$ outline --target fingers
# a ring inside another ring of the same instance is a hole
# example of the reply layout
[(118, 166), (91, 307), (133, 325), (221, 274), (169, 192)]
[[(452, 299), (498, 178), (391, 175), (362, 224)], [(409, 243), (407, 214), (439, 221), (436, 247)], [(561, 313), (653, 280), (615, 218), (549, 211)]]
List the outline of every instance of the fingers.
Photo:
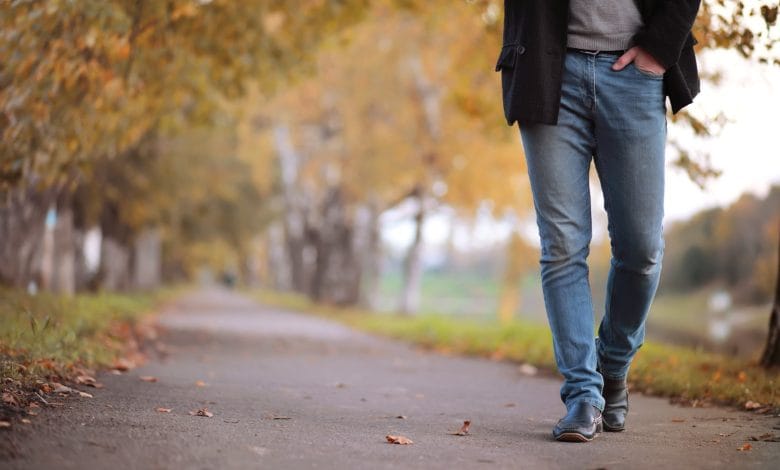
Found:
[(619, 71), (626, 67), (629, 64), (634, 61), (634, 60), (638, 54), (638, 47), (632, 47), (619, 57), (616, 61), (612, 66), (612, 70)]

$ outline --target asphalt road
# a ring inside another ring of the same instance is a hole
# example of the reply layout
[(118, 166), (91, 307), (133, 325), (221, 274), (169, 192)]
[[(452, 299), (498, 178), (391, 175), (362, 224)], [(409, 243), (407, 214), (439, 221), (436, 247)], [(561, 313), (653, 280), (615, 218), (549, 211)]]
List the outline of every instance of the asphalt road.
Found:
[[(0, 463), (1, 468), (26, 469), (159, 469), (303, 468), (334, 469), (611, 468), (779, 468), (780, 443), (748, 441), (780, 425), (780, 418), (717, 408), (682, 408), (661, 399), (633, 394), (627, 432), (602, 434), (589, 444), (558, 443), (551, 439), (551, 428), (563, 412), (556, 378), (522, 375), (516, 365), (479, 359), (444, 356), (360, 333), (326, 320), (261, 306), (238, 294), (214, 289), (192, 293), (166, 309), (159, 318), (168, 331), (163, 338), (171, 354), (122, 375), (100, 374), (103, 390), (87, 389), (95, 398), (69, 398), (64, 407), (43, 410), (30, 425), (14, 432), (18, 457)], [(413, 445), (392, 445), (384, 440), (387, 434), (402, 435), (415, 441)], [(467, 419), (472, 422), (468, 436), (450, 435)], [(206, 407), (214, 417), (191, 416), (188, 412)], [(143, 382), (140, 376), (155, 376), (158, 382)], [(156, 411), (157, 407), (172, 408), (170, 414)], [(749, 442), (751, 451), (736, 450)]]

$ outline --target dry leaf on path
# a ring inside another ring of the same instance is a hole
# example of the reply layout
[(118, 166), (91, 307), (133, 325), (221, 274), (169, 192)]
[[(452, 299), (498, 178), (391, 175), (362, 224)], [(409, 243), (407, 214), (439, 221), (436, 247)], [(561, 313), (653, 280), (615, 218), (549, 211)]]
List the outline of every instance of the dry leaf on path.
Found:
[(20, 421), (25, 424), (31, 424), (31, 420), (26, 418), (22, 418)]
[(391, 435), (387, 435), (386, 438), (387, 442), (392, 444), (407, 445), (413, 444), (413, 441), (407, 437), (398, 435), (398, 436)]
[(780, 435), (775, 435), (772, 433), (766, 433), (757, 437), (755, 436), (750, 436), (750, 440), (752, 441), (773, 442), (780, 442)]
[(154, 383), (158, 381), (157, 377), (151, 376), (140, 376), (139, 378), (140, 380), (145, 382)]
[(19, 404), (15, 397), (10, 393), (5, 391), (2, 395), (2, 402), (12, 406), (19, 406)]
[(62, 384), (56, 382), (52, 382), (51, 384), (52, 392), (55, 393), (70, 393), (74, 391), (73, 389)]
[(203, 409), (199, 409), (196, 411), (190, 411), (189, 414), (195, 416), (199, 416), (206, 417), (210, 418), (214, 416), (213, 413), (209, 412), (207, 408), (201, 408)]
[(451, 435), (464, 436), (468, 435), (469, 434), (470, 420), (465, 420), (461, 428), (458, 432), (450, 433)]
[(674, 418), (670, 421), (673, 423), (682, 423), (686, 422), (686, 419), (682, 418)]
[(195, 382), (195, 385), (198, 387), (205, 387), (209, 385), (205, 382), (201, 380), (199, 380)]
[(744, 409), (749, 410), (755, 410), (761, 408), (762, 406), (760, 403), (752, 401), (747, 401), (744, 405)]
[(171, 408), (167, 408), (160, 407), (156, 408), (156, 411), (162, 413), (169, 413), (173, 410)]
[(741, 452), (744, 451), (749, 451), (752, 449), (752, 445), (748, 443), (745, 443), (740, 447), (736, 449)]
[(80, 397), (85, 398), (93, 398), (93, 395), (90, 394), (86, 392), (78, 391), (77, 391)]
[(87, 375), (79, 375), (75, 378), (75, 382), (78, 384), (90, 386), (95, 386), (97, 383), (95, 378), (91, 376)]
[(120, 358), (116, 360), (113, 366), (114, 369), (120, 371), (124, 372), (134, 368), (136, 364), (132, 361), (126, 358)]
[(9, 428), (11, 427), (11, 423), (7, 421), (0, 421), (0, 429), (5, 428)]

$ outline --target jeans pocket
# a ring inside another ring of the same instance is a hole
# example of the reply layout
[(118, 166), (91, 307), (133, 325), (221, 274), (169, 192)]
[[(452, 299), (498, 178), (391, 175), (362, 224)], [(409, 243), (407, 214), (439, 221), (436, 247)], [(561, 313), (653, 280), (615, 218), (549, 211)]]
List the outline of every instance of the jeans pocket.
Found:
[(637, 66), (635, 62), (631, 62), (630, 65), (636, 72), (643, 76), (659, 80), (664, 78), (664, 74), (658, 74), (654, 72), (642, 69), (641, 68)]

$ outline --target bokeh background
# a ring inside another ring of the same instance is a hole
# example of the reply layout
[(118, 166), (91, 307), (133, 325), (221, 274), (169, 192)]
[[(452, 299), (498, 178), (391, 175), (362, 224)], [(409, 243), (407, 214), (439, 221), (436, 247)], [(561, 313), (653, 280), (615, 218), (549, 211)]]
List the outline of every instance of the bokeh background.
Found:
[[(519, 134), (503, 120), (495, 62), (501, 45), (502, 3), (495, 0), (157, 0), (14, 0), (0, 4), (0, 281), (8, 292), (75, 294), (82, 292), (153, 290), (170, 283), (195, 282), (294, 294), (320, 304), (411, 315), (431, 313), (488, 322), (545, 321), (538, 267), (538, 241)], [(756, 359), (766, 341), (777, 277), (780, 218), (780, 152), (777, 147), (780, 69), (776, 2), (705, 0), (694, 30), (702, 75), (702, 92), (693, 105), (669, 120), (666, 253), (659, 295), (648, 322), (650, 339)], [(593, 175), (594, 240), (590, 259), (597, 318), (600, 314), (610, 253), (598, 183)]]

